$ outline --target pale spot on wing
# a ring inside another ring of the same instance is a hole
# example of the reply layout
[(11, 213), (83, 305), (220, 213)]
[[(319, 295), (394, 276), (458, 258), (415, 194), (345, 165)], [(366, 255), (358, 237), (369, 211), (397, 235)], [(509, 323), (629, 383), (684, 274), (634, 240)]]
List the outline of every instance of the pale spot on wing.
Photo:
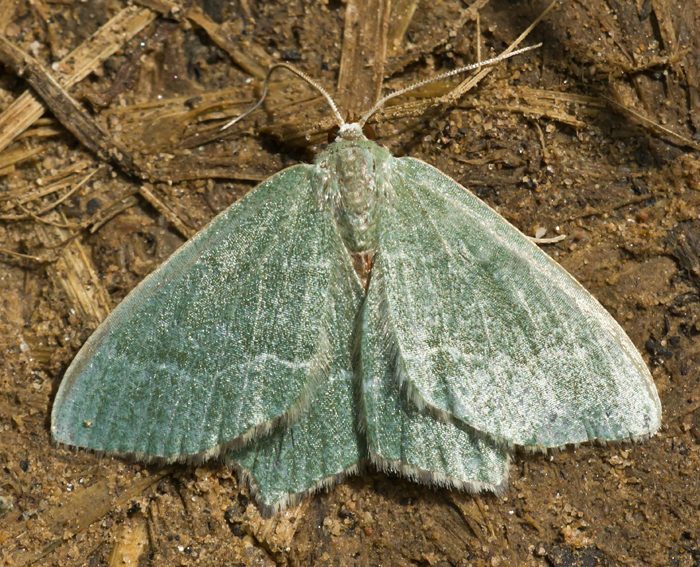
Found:
[(252, 359), (239, 364), (238, 367), (243, 372), (249, 369), (260, 370), (270, 362), (271, 362), (289, 369), (302, 370), (310, 368), (311, 364), (309, 361), (292, 361), (281, 358), (274, 354), (268, 353), (262, 353), (257, 355)]

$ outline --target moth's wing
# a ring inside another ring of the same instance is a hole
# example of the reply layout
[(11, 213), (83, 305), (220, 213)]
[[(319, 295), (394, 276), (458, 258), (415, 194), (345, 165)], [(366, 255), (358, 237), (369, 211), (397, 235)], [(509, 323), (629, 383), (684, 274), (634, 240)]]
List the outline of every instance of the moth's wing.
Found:
[(380, 224), (378, 257), (374, 268), (386, 281), (389, 326), (396, 339), (402, 375), (412, 400), (420, 407), (426, 406), (437, 415), (451, 416), (507, 444), (550, 447), (596, 439), (607, 440), (642, 438), (658, 430), (662, 408), (651, 376), (633, 343), (606, 310), (570, 275), (491, 208), (436, 169), (416, 159), (402, 158), (391, 161), (388, 202)]
[(347, 262), (339, 273), (333, 296), (334, 312), (333, 325), (329, 332), (334, 354), (328, 377), (312, 392), (308, 404), (291, 424), (277, 426), (268, 434), (238, 449), (229, 449), (224, 459), (247, 478), (257, 501), (266, 510), (275, 511), (294, 503), (306, 493), (330, 486), (357, 470), (358, 463), (366, 457), (364, 441), (358, 433), (351, 354), (353, 328), (363, 293), (352, 266)]
[(274, 175), (239, 202), (223, 212), (129, 294), (92, 335), (67, 370), (55, 400), (52, 415), (52, 435), (57, 442), (109, 452), (174, 460), (215, 455), (226, 445), (239, 444), (269, 429), (276, 422), (299, 411), (317, 383), (327, 378), (332, 355), (329, 334), (331, 330), (333, 282), (339, 264), (350, 262), (329, 213), (321, 209), (318, 199), (318, 179), (311, 165), (298, 165)]
[(381, 275), (374, 269), (367, 298), (362, 313), (360, 352), (361, 399), (369, 460), (380, 469), (398, 473), (419, 482), (476, 491), (488, 490), (498, 492), (507, 481), (509, 457), (505, 449), (484, 435), (479, 435), (465, 427), (439, 420), (432, 416), (421, 412), (403, 395), (396, 370), (397, 352), (393, 337), (387, 330), (385, 290)]

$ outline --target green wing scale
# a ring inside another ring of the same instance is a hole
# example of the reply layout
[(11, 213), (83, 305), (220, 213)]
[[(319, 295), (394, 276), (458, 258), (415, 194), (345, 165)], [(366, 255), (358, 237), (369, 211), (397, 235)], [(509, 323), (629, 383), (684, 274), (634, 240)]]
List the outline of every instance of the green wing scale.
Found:
[(396, 347), (387, 331), (385, 312), (386, 304), (384, 284), (380, 276), (382, 269), (375, 265), (370, 286), (362, 312), (360, 375), (362, 410), (369, 459), (379, 469), (397, 473), (418, 482), (463, 489), (474, 492), (483, 490), (500, 491), (505, 484), (508, 474), (508, 453), (491, 440), (467, 427), (438, 420), (420, 411), (403, 397), (396, 371)]
[(56, 398), (52, 416), (52, 434), (58, 442), (114, 453), (172, 460), (219, 454), (223, 446), (239, 444), (264, 432), (303, 408), (315, 384), (327, 378), (332, 357), (333, 286), (340, 268), (348, 257), (333, 225), (331, 216), (318, 206), (317, 187), (311, 165), (299, 165), (283, 171), (267, 180), (240, 202), (226, 210), (131, 292), (90, 338), (67, 371)]
[(377, 266), (386, 285), (388, 330), (397, 344), (402, 380), (412, 402), (443, 419), (457, 419), (504, 444), (534, 447), (555, 447), (592, 440), (618, 440), (642, 438), (659, 429), (661, 405), (651, 375), (631, 341), (604, 308), (563, 269), (497, 213), (437, 169), (413, 158), (398, 158), (392, 160), (387, 199), (380, 222)]
[(355, 382), (352, 370), (352, 341), (354, 321), (362, 299), (362, 288), (347, 256), (336, 273), (334, 293), (330, 298), (333, 304), (333, 323), (328, 332), (333, 353), (329, 374), (312, 393), (309, 402), (292, 424), (280, 424), (268, 434), (242, 448), (229, 450), (224, 460), (241, 472), (249, 481), (258, 501), (268, 510), (276, 510), (296, 501), (305, 493), (329, 486), (357, 470), (365, 455), (364, 439), (357, 434), (358, 426), (354, 395)]

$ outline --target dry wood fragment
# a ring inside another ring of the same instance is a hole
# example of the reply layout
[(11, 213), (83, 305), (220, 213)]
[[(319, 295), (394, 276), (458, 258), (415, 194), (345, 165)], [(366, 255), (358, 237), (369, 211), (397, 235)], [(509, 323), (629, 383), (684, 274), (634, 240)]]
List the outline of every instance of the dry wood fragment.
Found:
[(459, 18), (451, 22), (447, 22), (449, 27), (439, 34), (430, 34), (426, 40), (403, 49), (401, 53), (388, 60), (386, 64), (386, 72), (387, 76), (391, 76), (401, 71), (409, 65), (418, 61), (429, 53), (433, 53), (436, 49), (450, 41), (451, 35), (464, 27), (466, 23), (476, 18), (477, 13), (488, 4), (489, 0), (475, 0), (467, 9), (462, 12)]
[(189, 239), (194, 235), (196, 231), (184, 223), (175, 212), (160, 199), (152, 190), (152, 188), (145, 184), (139, 186), (139, 194), (165, 218), (185, 239)]
[[(108, 109), (102, 115), (107, 122), (118, 118), (121, 138), (132, 148), (154, 151), (162, 150), (171, 151), (173, 147), (186, 148), (194, 148), (222, 138), (221, 126), (232, 117), (237, 116), (255, 101), (238, 86), (204, 93), (194, 96), (179, 96)], [(173, 181), (178, 176), (174, 174)]]
[(56, 200), (48, 204), (34, 213), (37, 215), (42, 215), (54, 209), (83, 187), (99, 170), (99, 168), (95, 168), (82, 177), (78, 182), (74, 184), (72, 188)]
[(20, 205), (18, 208), (29, 218), (33, 219), (39, 223), (72, 231), (64, 241), (55, 245), (54, 248), (57, 248), (66, 244), (77, 237), (77, 232), (80, 228), (80, 224), (72, 223), (67, 221), (55, 220), (51, 217), (41, 216), (25, 207)]
[(89, 227), (90, 234), (94, 234), (103, 226), (108, 222), (126, 210), (137, 205), (139, 201), (135, 195), (136, 191), (134, 189), (133, 194), (127, 195), (105, 206), (95, 217), (90, 220)]
[(404, 38), (418, 5), (418, 0), (396, 0), (391, 3), (391, 14), (387, 38), (387, 56), (395, 56), (401, 54), (403, 50)]
[[(0, 255), (4, 255), (21, 260), (27, 260), (38, 264), (45, 263), (49, 260), (40, 256), (24, 254), (8, 249), (0, 247)], [(9, 415), (9, 412), (6, 414)]]
[(4, 169), (9, 167), (31, 159), (39, 154), (43, 151), (43, 148), (39, 147), (30, 148), (22, 147), (0, 154), (0, 169)]
[(99, 168), (95, 168), (82, 177), (77, 175), (66, 180), (63, 180), (49, 186), (42, 191), (43, 195), (47, 195), (65, 187), (73, 186), (57, 199), (47, 204), (38, 210), (31, 210), (24, 206), (24, 203), (38, 198), (38, 194), (34, 193), (30, 196), (24, 196), (21, 200), (10, 204), (24, 212), (20, 215), (0, 215), (0, 220), (21, 220), (33, 218), (39, 222), (43, 222), (58, 226), (68, 227), (65, 223), (59, 224), (42, 218), (41, 216), (54, 209), (78, 191), (98, 172)]
[[(569, 97), (567, 93), (561, 93), (526, 87), (517, 87), (510, 90), (515, 100), (511, 101), (499, 101), (496, 93), (489, 89), (484, 89), (478, 98), (470, 98), (456, 107), (460, 109), (484, 109), (488, 111), (505, 111), (540, 118), (547, 118), (565, 124), (574, 128), (583, 128), (587, 126), (587, 122), (578, 118), (575, 114), (567, 111), (562, 107), (572, 103), (576, 95)], [(598, 114), (604, 106), (600, 100), (593, 97), (580, 97), (579, 106), (583, 112), (591, 115)]]
[(75, 162), (68, 164), (60, 170), (48, 175), (43, 175), (36, 178), (35, 183), (40, 187), (62, 180), (75, 174), (83, 171), (93, 165), (93, 160), (80, 160)]
[(63, 244), (60, 255), (55, 262), (48, 265), (47, 270), (49, 276), (56, 287), (63, 290), (72, 306), (78, 311), (78, 317), (88, 325), (95, 327), (108, 315), (112, 308), (110, 299), (93, 264), (89, 253), (78, 239), (70, 239), (71, 235), (64, 229), (37, 223), (34, 227), (35, 232), (45, 247), (50, 248)]
[(162, 15), (163, 17), (172, 18), (179, 21), (181, 14), (181, 8), (179, 4), (173, 1), (167, 0), (134, 0), (134, 4), (147, 8)]
[[(605, 105), (599, 98), (571, 93), (539, 89), (523, 86), (509, 88), (509, 95), (522, 102), (509, 102), (500, 100), (500, 91), (493, 88), (484, 88), (477, 97), (471, 97), (455, 106), (460, 109), (484, 109), (490, 111), (502, 110), (531, 116), (544, 117), (566, 124), (575, 128), (583, 128), (588, 124), (562, 107), (569, 106), (576, 106), (581, 113), (596, 116)], [(445, 83), (435, 83), (414, 92), (418, 100), (411, 100), (387, 107), (383, 112), (382, 119), (386, 122), (406, 117), (418, 117), (434, 104), (433, 99), (446, 95), (451, 91), (451, 86)]]
[[(495, 67), (493, 65), (479, 69), (473, 76), (466, 79), (449, 93), (436, 101), (439, 106), (452, 105), (493, 71)], [(519, 46), (532, 31), (558, 3), (558, 0), (554, 0), (540, 14), (503, 52), (505, 54), (512, 52)]]
[(148, 178), (148, 173), (137, 165), (130, 153), (111, 138), (82, 108), (59, 83), (41, 64), (28, 54), (23, 52), (5, 37), (0, 36), (0, 59), (8, 66), (14, 69), (17, 74), (23, 77), (51, 110), (54, 115), (83, 145), (102, 159), (111, 161), (128, 174), (142, 178)]
[[(154, 182), (159, 181), (171, 182), (190, 179), (198, 179), (210, 176), (225, 178), (250, 180), (251, 175), (238, 173), (232, 161), (228, 167), (202, 168), (198, 159), (154, 160), (158, 162), (165, 161), (168, 165), (153, 168), (143, 160), (137, 160), (122, 144), (117, 142), (110, 136), (84, 111), (79, 103), (73, 99), (43, 67), (30, 56), (12, 45), (4, 38), (0, 37), (0, 57), (14, 68), (18, 74), (23, 75), (30, 84), (50, 108), (59, 121), (86, 147), (102, 159), (111, 161), (124, 172), (140, 179)], [(215, 127), (211, 134), (211, 140), (220, 137), (219, 128)], [(199, 114), (200, 110), (190, 111), (183, 114), (188, 118)], [(220, 99), (215, 103), (220, 106), (226, 103)], [(197, 140), (200, 144), (208, 140), (203, 137)], [(141, 119), (143, 126), (143, 115)]]
[(16, 5), (15, 0), (0, 0), (0, 34), (3, 34), (7, 25), (12, 21), (14, 16)]
[(353, 121), (372, 106), (380, 96), (384, 75), (384, 67), (386, 56), (391, 2), (387, 0), (350, 0), (346, 7), (342, 51), (336, 97), (336, 101), (341, 111), (348, 113), (348, 120)]
[[(92, 485), (67, 494), (56, 505), (41, 513), (40, 518), (33, 518), (7, 525), (0, 529), (0, 543), (2, 547), (0, 558), (11, 558), (13, 567), (19, 567), (35, 564), (43, 559), (69, 539), (86, 530), (90, 525), (99, 520), (115, 508), (138, 496), (169, 473), (167, 468), (153, 474), (131, 477), (125, 485), (116, 488), (108, 479), (99, 478)], [(37, 524), (42, 525), (50, 535), (49, 541), (41, 542), (31, 541), (32, 545), (27, 545), (27, 540), (34, 534), (41, 533)]]
[(668, 142), (673, 144), (680, 145), (700, 151), (700, 143), (678, 133), (648, 118), (641, 113), (611, 98), (603, 97), (606, 102), (632, 119)]
[(178, 156), (174, 163), (170, 164), (167, 169), (161, 175), (157, 169), (154, 176), (166, 178), (171, 182), (191, 181), (201, 179), (224, 179), (234, 181), (258, 183), (265, 180), (269, 175), (253, 172), (240, 171), (234, 156), (227, 156), (222, 159), (209, 157), (187, 156)]
[(76, 180), (76, 175), (84, 170), (92, 164), (92, 162), (81, 160), (62, 169), (55, 174), (41, 178), (37, 178), (34, 183), (30, 183), (19, 187), (0, 196), (0, 202), (9, 201), (13, 203), (22, 205), (60, 190), (72, 184)]
[(141, 557), (147, 549), (149, 537), (147, 522), (146, 518), (142, 515), (137, 515), (127, 519), (119, 528), (116, 535), (116, 541), (109, 556), (108, 563), (108, 567), (123, 567), (126, 565), (138, 565)]
[(61, 128), (50, 126), (41, 126), (39, 127), (31, 127), (16, 137), (14, 141), (19, 141), (27, 139), (38, 138), (47, 138), (59, 136), (65, 133), (63, 129)]
[(482, 525), (483, 520), (477, 517), (474, 502), (479, 497), (467, 501), (460, 495), (449, 494), (448, 501), (458, 513), (473, 535), (482, 544), (486, 543), (485, 530)]
[[(69, 89), (99, 67), (103, 61), (115, 53), (128, 41), (154, 20), (157, 15), (149, 10), (131, 6), (121, 11), (78, 47), (58, 63), (56, 78), (62, 86)], [(45, 110), (41, 101), (32, 92), (26, 91), (0, 114), (0, 152), (5, 148), (40, 117)]]
[(201, 28), (217, 46), (227, 53), (233, 62), (242, 69), (259, 80), (265, 77), (267, 68), (271, 65), (272, 61), (268, 60), (260, 62), (250, 56), (243, 50), (232, 44), (221, 30), (221, 26), (210, 19), (202, 10), (197, 7), (192, 7), (186, 11), (186, 17), (194, 24)]

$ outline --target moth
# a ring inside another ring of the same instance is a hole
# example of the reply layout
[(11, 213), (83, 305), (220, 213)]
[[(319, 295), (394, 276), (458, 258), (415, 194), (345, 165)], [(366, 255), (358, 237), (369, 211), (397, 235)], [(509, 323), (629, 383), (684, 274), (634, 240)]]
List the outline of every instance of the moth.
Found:
[[(50, 429), (56, 442), (148, 461), (200, 461), (218, 456), (247, 478), (260, 505), (274, 511), (369, 464), (423, 483), (476, 491), (503, 491), (511, 453), (516, 446), (539, 450), (593, 441), (645, 439), (660, 427), (661, 405), (652, 377), (633, 343), (606, 310), (567, 272), (489, 206), (433, 166), (411, 157), (396, 157), (363, 135), (362, 126), (389, 94), (357, 123), (345, 124), (328, 93), (312, 82), (329, 101), (340, 126), (337, 139), (311, 163), (292, 166), (270, 177), (240, 201), (224, 211), (130, 293), (89, 338), (65, 373), (54, 403)], [(352, 262), (358, 255), (373, 259), (364, 283)]]

